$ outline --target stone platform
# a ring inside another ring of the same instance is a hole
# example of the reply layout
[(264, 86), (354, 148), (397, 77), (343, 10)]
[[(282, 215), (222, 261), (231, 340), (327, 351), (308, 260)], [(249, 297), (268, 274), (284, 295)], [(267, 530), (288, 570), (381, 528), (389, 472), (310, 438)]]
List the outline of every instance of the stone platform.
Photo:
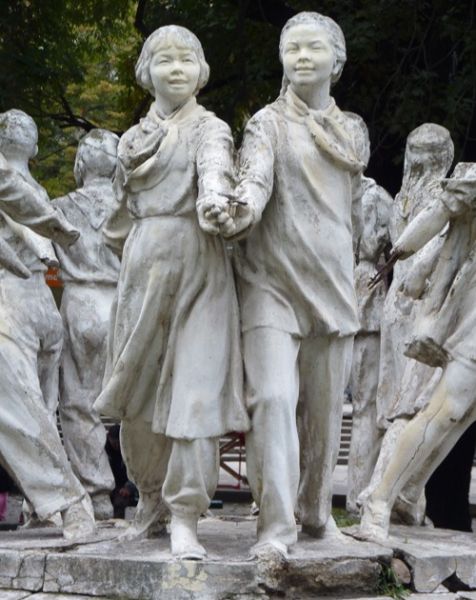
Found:
[[(425, 593), (433, 593), (443, 582), (451, 589), (459, 590), (470, 589), (476, 589), (476, 535), (472, 533), (466, 533), (429, 527), (391, 526), (389, 540), (379, 543), (382, 547), (393, 551), (394, 556), (404, 561), (411, 571), (412, 585), (415, 591)], [(358, 539), (358, 526), (345, 529), (346, 533), (354, 536)]]
[[(365, 596), (375, 594), (382, 563), (389, 563), (393, 551), (376, 545), (358, 542), (349, 537), (333, 542), (317, 541), (303, 534), (287, 561), (259, 561), (246, 559), (249, 549), (254, 542), (256, 522), (254, 518), (206, 518), (199, 523), (199, 535), (209, 552), (208, 560), (202, 562), (178, 561), (171, 558), (168, 548), (168, 537), (132, 543), (121, 543), (113, 539), (119, 531), (111, 526), (101, 526), (96, 538), (85, 545), (72, 545), (63, 539), (59, 530), (51, 529), (3, 532), (0, 539), (0, 587), (6, 590), (22, 590), (30, 592), (30, 596), (18, 596), (18, 599), (50, 600), (46, 593), (66, 595), (84, 595), (89, 597), (127, 600), (178, 600), (196, 598), (207, 600), (221, 600), (281, 597), (296, 599), (321, 596), (352, 595)], [(10, 600), (0, 589), (0, 600)]]
[[(241, 600), (281, 598), (296, 600), (315, 598), (340, 599), (360, 598), (385, 599), (377, 595), (382, 565), (389, 565), (396, 556), (409, 566), (414, 590), (425, 593), (414, 598), (449, 600), (463, 599), (476, 600), (476, 592), (456, 591), (476, 587), (476, 539), (473, 535), (434, 529), (402, 527), (393, 528), (389, 541), (384, 544), (361, 542), (347, 535), (341, 540), (319, 541), (302, 534), (287, 561), (247, 560), (247, 553), (255, 538), (255, 519), (243, 517), (204, 518), (199, 525), (199, 537), (209, 551), (208, 560), (201, 562), (173, 560), (168, 552), (168, 537), (132, 543), (121, 543), (116, 540), (118, 529), (111, 524), (102, 525), (96, 537), (88, 543), (77, 545), (65, 541), (57, 529), (42, 529), (0, 533), (0, 600), (82, 600), (86, 598), (98, 600)], [(450, 583), (449, 590), (441, 586), (441, 582)], [(345, 531), (355, 534), (354, 528)]]

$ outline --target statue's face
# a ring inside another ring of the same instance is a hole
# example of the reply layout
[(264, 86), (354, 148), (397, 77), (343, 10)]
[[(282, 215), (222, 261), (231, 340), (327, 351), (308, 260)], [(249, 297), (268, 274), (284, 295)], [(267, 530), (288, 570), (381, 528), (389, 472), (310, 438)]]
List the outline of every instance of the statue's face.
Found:
[(284, 71), (293, 89), (298, 89), (304, 86), (313, 86), (320, 85), (329, 80), (336, 66), (335, 53), (328, 34), (326, 30), (313, 24), (301, 24), (293, 27), (285, 34), (282, 59)]
[(192, 97), (197, 87), (200, 71), (200, 65), (197, 57), (195, 53), (192, 49), (180, 46), (171, 39), (167, 44), (161, 45), (155, 52), (150, 64), (150, 72), (151, 80), (155, 91), (156, 99), (161, 97), (169, 102), (178, 106), (191, 97)]

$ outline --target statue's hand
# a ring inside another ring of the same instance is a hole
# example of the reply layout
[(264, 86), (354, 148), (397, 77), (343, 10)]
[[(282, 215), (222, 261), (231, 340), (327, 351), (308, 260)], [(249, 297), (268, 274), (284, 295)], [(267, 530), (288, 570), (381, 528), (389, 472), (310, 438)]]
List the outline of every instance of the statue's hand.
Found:
[(376, 274), (370, 279), (368, 286), (371, 290), (375, 288), (380, 282), (384, 280), (388, 273), (390, 272), (397, 261), (404, 253), (396, 246), (392, 251), (388, 260), (383, 266), (378, 269)]
[(229, 212), (229, 205), (227, 200), (220, 197), (213, 197), (201, 199), (197, 205), (197, 211), (200, 228), (207, 233), (214, 235), (219, 234), (222, 226), (231, 221), (231, 218)]
[(236, 241), (246, 236), (249, 231), (255, 222), (255, 216), (254, 211), (251, 205), (246, 203), (235, 203), (234, 208), (234, 213), (231, 222), (226, 222), (226, 228), (222, 228), (221, 231), (222, 235), (229, 240)]
[(80, 236), (80, 232), (73, 227), (60, 211), (57, 210), (55, 216), (51, 220), (51, 237), (53, 241), (66, 248), (70, 246), (77, 241)]

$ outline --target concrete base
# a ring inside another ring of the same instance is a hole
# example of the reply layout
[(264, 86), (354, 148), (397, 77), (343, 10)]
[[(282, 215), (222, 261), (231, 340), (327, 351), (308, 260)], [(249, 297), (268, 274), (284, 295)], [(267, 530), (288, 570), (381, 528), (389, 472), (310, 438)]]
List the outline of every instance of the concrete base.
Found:
[[(199, 523), (199, 537), (209, 551), (209, 558), (204, 562), (176, 561), (170, 557), (167, 537), (133, 543), (120, 543), (112, 539), (119, 532), (112, 526), (102, 526), (96, 539), (84, 545), (73, 545), (65, 541), (58, 530), (34, 530), (5, 533), (0, 540), (0, 589), (37, 592), (31, 596), (18, 596), (18, 600), (30, 597), (35, 600), (61, 598), (65, 595), (85, 595), (97, 598), (141, 600), (189, 600), (197, 597), (203, 600), (221, 600), (281, 597), (290, 598), (310, 598), (319, 595), (353, 597), (375, 595), (382, 563), (389, 563), (393, 551), (374, 544), (358, 542), (349, 537), (338, 541), (317, 541), (303, 534), (286, 561), (259, 561), (246, 559), (248, 552), (255, 539), (255, 518), (226, 519), (208, 518)], [(37, 595), (51, 592), (52, 596)]]
[[(476, 589), (476, 536), (471, 533), (466, 533), (429, 527), (391, 526), (389, 538), (386, 542), (379, 542), (382, 547), (393, 551), (395, 556), (403, 560), (410, 569), (412, 577), (412, 586), (416, 592), (429, 593), (433, 592), (444, 582), (452, 590)], [(354, 526), (345, 530), (345, 532), (358, 538), (358, 527)]]

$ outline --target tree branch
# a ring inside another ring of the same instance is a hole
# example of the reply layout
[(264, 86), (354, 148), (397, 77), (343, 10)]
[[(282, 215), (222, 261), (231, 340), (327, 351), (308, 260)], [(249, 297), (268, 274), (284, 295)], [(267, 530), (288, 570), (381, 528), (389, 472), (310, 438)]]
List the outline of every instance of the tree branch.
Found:
[(151, 32), (145, 24), (144, 18), (147, 4), (147, 0), (138, 0), (136, 12), (134, 21), (134, 25), (137, 30), (144, 38), (148, 36)]

